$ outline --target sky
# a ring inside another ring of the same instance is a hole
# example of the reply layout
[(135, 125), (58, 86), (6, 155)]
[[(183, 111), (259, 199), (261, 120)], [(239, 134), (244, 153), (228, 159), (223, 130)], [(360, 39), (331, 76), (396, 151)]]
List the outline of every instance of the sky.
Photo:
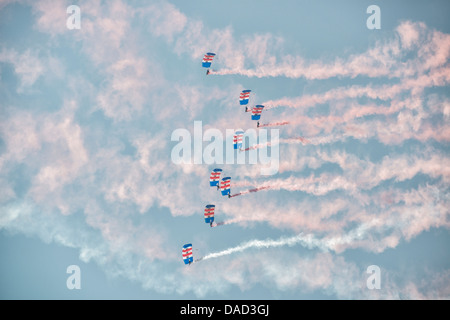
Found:
[[(262, 1), (100, 1), (0, 0), (0, 299), (223, 299), (329, 299), (333, 300), (400, 299), (450, 299), (450, 161), (450, 63), (449, 1)], [(210, 185), (209, 176), (215, 167), (223, 170), (221, 177), (231, 176), (231, 199)], [(263, 105), (259, 128), (238, 100), (241, 90), (252, 89), (248, 106)], [(242, 128), (246, 133), (241, 150), (232, 149), (233, 132)], [(185, 266), (182, 257), (183, 244), (192, 244), (194, 263)], [(215, 226), (204, 222), (204, 207), (215, 204)], [(208, 76), (201, 62), (206, 52), (216, 53)], [(69, 288), (73, 274), (67, 269), (78, 265), (78, 288)], [(379, 19), (380, 28), (367, 27), (372, 18)], [(369, 11), (371, 4), (379, 7), (379, 14)], [(69, 9), (72, 4), (80, 13)]]

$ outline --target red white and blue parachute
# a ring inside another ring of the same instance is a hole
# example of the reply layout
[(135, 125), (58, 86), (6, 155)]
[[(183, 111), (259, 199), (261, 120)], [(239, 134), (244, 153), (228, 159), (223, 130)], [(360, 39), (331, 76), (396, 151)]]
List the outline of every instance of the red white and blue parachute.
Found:
[(230, 195), (231, 189), (231, 178), (229, 177), (224, 177), (221, 182), (220, 186), (221, 192), (223, 196), (228, 195)]
[(242, 147), (242, 143), (243, 139), (244, 131), (240, 130), (238, 131), (236, 131), (234, 135), (233, 140), (234, 149), (240, 149)]
[(211, 226), (214, 221), (214, 219), (215, 205), (206, 205), (204, 212), (205, 223), (209, 223)]
[(211, 172), (210, 179), (210, 186), (219, 186), (220, 177), (222, 170), (223, 169), (215, 169)]
[(249, 101), (249, 98), (251, 90), (244, 90), (240, 93), (240, 97), (239, 99), (240, 105), (247, 105)]
[(252, 114), (251, 119), (254, 120), (260, 120), (261, 114), (264, 107), (263, 105), (256, 105), (256, 106), (252, 108)]
[(210, 68), (211, 65), (214, 57), (215, 55), (215, 53), (214, 53), (209, 52), (205, 54), (203, 59), (202, 62), (202, 67), (206, 68)]
[(193, 262), (192, 245), (193, 244), (185, 244), (183, 247), (182, 251), (182, 255), (184, 263), (186, 264), (190, 264)]

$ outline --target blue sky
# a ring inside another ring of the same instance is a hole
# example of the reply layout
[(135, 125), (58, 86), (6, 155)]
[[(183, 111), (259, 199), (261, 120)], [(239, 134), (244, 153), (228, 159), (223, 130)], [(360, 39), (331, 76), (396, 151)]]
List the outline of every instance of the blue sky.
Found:
[[(446, 299), (450, 298), (449, 203), (450, 31), (448, 1), (283, 1), (233, 1), (214, 3), (207, 1), (2, 1), (0, 9), (0, 299)], [(188, 130), (194, 140), (194, 121), (202, 121), (203, 131), (217, 130), (225, 137), (227, 131), (258, 129), (237, 100), (242, 89), (252, 89), (249, 105), (264, 104), (261, 124), (290, 123), (257, 130), (279, 130), (279, 144), (257, 148), (257, 153), (269, 150), (280, 158), (274, 175), (261, 175), (262, 164), (176, 164), (170, 156), (178, 142), (170, 139), (176, 129)], [(209, 186), (209, 173), (217, 166), (232, 178), (232, 194), (244, 194), (228, 199)], [(374, 3), (381, 8), (381, 29), (368, 30), (366, 8)], [(68, 290), (66, 268), (77, 264), (81, 271), (81, 290)], [(80, 7), (81, 29), (68, 30), (66, 7), (74, 4)], [(380, 266), (381, 289), (369, 290), (366, 285), (368, 266)], [(227, 224), (212, 228), (203, 221), (203, 208), (208, 204), (216, 204), (216, 220)], [(185, 266), (181, 257), (181, 247), (193, 243), (195, 264)], [(206, 76), (200, 62), (206, 52), (216, 52), (210, 75)], [(257, 192), (244, 193), (253, 188), (264, 188)]]

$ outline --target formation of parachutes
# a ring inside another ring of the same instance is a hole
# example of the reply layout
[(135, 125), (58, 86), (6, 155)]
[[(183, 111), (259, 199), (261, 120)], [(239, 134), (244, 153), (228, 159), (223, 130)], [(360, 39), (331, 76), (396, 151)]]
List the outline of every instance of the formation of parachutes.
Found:
[[(223, 170), (219, 168), (214, 168), (211, 173), (209, 182), (211, 187), (215, 187), (220, 191), (222, 196), (228, 196), (228, 198), (234, 197), (231, 194), (231, 177), (227, 176), (221, 178)], [(241, 92), (239, 96), (239, 104), (245, 107), (245, 112), (251, 112), (251, 120), (257, 121), (257, 127), (261, 127), (259, 122), (264, 106), (262, 105), (256, 105), (250, 109), (248, 108), (251, 90), (246, 89)], [(209, 204), (205, 206), (204, 213), (204, 221), (212, 227), (224, 224), (223, 222), (217, 223), (214, 222), (215, 208), (215, 204)], [(191, 243), (183, 245), (182, 254), (183, 260), (186, 265), (189, 265), (194, 262)], [(204, 55), (202, 62), (202, 67), (207, 69), (206, 76), (213, 72), (210, 68), (216, 55), (215, 53), (209, 52)], [(233, 136), (233, 149), (242, 149), (243, 141), (244, 131), (238, 129)], [(259, 188), (248, 191), (251, 192), (255, 192), (261, 189), (261, 190), (266, 188)], [(196, 260), (197, 261), (202, 260), (200, 259)]]
[[(251, 90), (245, 89), (247, 90), (242, 90), (239, 97), (239, 101), (240, 105), (245, 105), (245, 112), (251, 112), (251, 119), (255, 121), (257, 121), (257, 127), (259, 127), (260, 126), (259, 121), (260, 120), (262, 111), (264, 107), (263, 105), (257, 105), (250, 109), (249, 108), (248, 106)], [(215, 53), (209, 52), (204, 55), (202, 62), (202, 67), (207, 69), (206, 74), (207, 76), (208, 74), (215, 72), (210, 70), (210, 68), (216, 55)]]

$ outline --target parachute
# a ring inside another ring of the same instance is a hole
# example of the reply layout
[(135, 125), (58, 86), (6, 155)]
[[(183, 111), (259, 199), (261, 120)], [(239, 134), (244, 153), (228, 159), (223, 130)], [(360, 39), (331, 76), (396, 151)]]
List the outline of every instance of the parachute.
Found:
[(215, 53), (213, 53), (209, 52), (205, 54), (203, 59), (202, 62), (202, 67), (206, 68), (210, 68), (214, 57), (215, 55)]
[(230, 188), (231, 182), (231, 178), (229, 177), (224, 177), (221, 182), (220, 186), (221, 192), (223, 196), (228, 195), (229, 198), (230, 196), (230, 192), (231, 192)]
[(240, 94), (240, 100), (239, 98), (240, 105), (247, 105), (249, 101), (249, 98), (251, 90), (243, 90)]
[(251, 119), (254, 120), (260, 120), (262, 111), (264, 107), (263, 105), (256, 105), (256, 106), (252, 108), (252, 114)]
[(209, 223), (211, 227), (214, 221), (214, 217), (215, 205), (206, 205), (204, 212), (205, 223)]
[(233, 139), (234, 147), (234, 149), (240, 149), (242, 147), (242, 143), (244, 131), (240, 130), (238, 131), (236, 131)]
[(222, 169), (215, 169), (211, 172), (210, 179), (210, 186), (219, 186), (220, 174), (221, 176)]
[(185, 264), (189, 264), (189, 265), (193, 262), (192, 245), (193, 244), (185, 244), (183, 247), (182, 252), (183, 260)]

